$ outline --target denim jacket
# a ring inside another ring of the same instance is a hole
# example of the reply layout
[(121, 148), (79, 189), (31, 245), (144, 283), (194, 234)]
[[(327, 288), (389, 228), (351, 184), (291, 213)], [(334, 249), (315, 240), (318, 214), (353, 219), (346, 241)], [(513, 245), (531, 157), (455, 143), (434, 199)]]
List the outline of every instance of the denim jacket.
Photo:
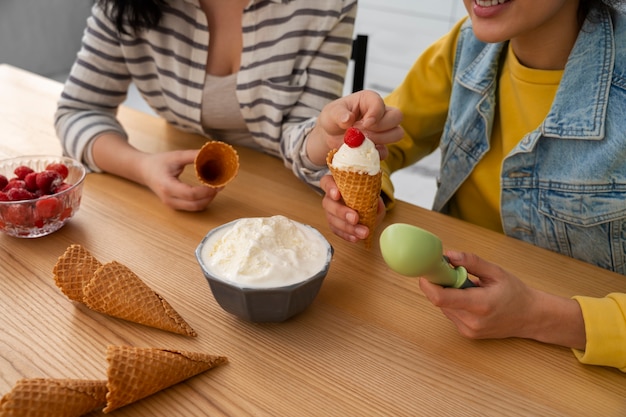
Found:
[[(510, 236), (626, 275), (626, 19), (603, 9), (594, 14), (594, 19), (586, 21), (572, 50), (553, 103), (546, 118), (537, 129), (527, 134), (503, 161), (501, 175), (501, 219), (504, 232)], [(454, 76), (449, 112), (441, 141), (442, 161), (438, 189), (432, 209), (446, 212), (448, 202), (488, 149), (495, 109), (499, 60), (506, 51), (506, 44), (486, 44), (477, 40), (472, 33), (471, 21), (467, 20), (461, 30), (455, 57)]]

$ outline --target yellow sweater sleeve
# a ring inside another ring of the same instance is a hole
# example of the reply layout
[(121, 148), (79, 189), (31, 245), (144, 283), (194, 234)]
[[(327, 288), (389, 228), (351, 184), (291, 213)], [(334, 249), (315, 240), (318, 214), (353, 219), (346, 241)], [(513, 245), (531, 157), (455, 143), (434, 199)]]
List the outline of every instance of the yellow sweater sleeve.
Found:
[(408, 166), (416, 162), (434, 151), (438, 146), (447, 115), (452, 85), (452, 74), (455, 52), (460, 28), (466, 17), (455, 25), (448, 34), (437, 41), (424, 51), (412, 66), (404, 80), (385, 100), (387, 105), (398, 108), (403, 114), (403, 120), (401, 124), (405, 132), (403, 139), (398, 142), (388, 146), (389, 156), (382, 162), (383, 178), (382, 192), (388, 209), (392, 207), (394, 202), (393, 189), (389, 176), (395, 171)]
[(574, 353), (580, 362), (585, 364), (615, 367), (626, 373), (626, 293), (613, 293), (603, 298), (596, 298), (580, 296), (572, 297), (580, 304), (584, 318), (587, 341), (585, 351), (574, 350)]

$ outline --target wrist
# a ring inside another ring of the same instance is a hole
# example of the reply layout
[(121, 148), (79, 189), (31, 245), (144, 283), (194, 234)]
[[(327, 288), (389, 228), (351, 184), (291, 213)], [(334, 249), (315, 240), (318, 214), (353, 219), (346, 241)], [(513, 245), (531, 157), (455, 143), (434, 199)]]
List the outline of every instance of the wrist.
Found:
[(531, 325), (526, 328), (526, 337), (545, 343), (553, 344), (581, 350), (585, 349), (586, 341), (585, 328), (581, 308), (577, 301), (547, 293), (538, 290), (534, 290), (534, 300), (530, 309), (531, 315), (529, 322)]
[(317, 123), (307, 136), (305, 145), (308, 158), (315, 165), (321, 166), (326, 164), (326, 157), (330, 149), (326, 142), (323, 130)]

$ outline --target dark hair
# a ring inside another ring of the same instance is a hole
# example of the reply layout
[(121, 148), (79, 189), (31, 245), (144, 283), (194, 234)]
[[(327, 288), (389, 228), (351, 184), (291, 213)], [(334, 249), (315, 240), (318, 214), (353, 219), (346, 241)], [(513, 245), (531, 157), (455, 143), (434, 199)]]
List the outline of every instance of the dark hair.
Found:
[(137, 33), (143, 30), (147, 30), (156, 27), (159, 23), (163, 14), (163, 7), (167, 4), (166, 0), (96, 0), (97, 4), (101, 6), (110, 19), (114, 22), (117, 30), (123, 34)]

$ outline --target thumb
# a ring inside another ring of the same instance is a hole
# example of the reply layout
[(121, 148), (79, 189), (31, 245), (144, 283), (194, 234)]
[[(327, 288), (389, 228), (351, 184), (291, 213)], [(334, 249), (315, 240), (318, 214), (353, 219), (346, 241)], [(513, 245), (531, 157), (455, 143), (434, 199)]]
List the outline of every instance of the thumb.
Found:
[(503, 273), (502, 269), (497, 265), (489, 262), (472, 253), (460, 252), (448, 250), (450, 251), (445, 251), (445, 254), (452, 265), (457, 266), (462, 266), (471, 274), (479, 279), (481, 286), (485, 286), (490, 283), (495, 282), (499, 276)]

